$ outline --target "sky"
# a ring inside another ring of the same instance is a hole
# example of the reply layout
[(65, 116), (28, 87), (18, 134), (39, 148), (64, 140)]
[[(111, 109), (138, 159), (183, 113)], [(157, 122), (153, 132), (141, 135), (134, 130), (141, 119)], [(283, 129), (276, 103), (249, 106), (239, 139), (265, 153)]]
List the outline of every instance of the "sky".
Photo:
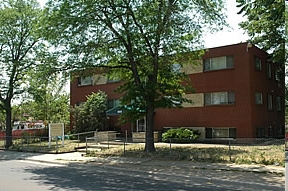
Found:
[[(206, 48), (210, 48), (215, 47), (228, 45), (232, 44), (236, 44), (242, 42), (246, 42), (248, 39), (248, 37), (244, 32), (238, 25), (241, 21), (245, 20), (242, 15), (238, 15), (237, 13), (239, 10), (236, 6), (236, 0), (226, 0), (227, 18), (227, 23), (230, 25), (231, 29), (225, 29), (216, 33), (204, 35), (204, 45)], [(47, 0), (38, 0), (41, 6), (44, 6)]]
[(244, 34), (244, 30), (243, 30), (239, 27), (239, 23), (245, 20), (245, 18), (241, 15), (236, 14), (239, 10), (240, 9), (236, 7), (236, 0), (226, 0), (227, 18), (227, 23), (230, 25), (231, 29), (228, 29), (228, 28), (213, 34), (206, 34), (204, 38), (205, 38), (205, 47), (208, 48), (216, 47), (221, 46), (232, 44), (236, 44), (242, 42), (246, 42), (248, 39), (248, 35)]

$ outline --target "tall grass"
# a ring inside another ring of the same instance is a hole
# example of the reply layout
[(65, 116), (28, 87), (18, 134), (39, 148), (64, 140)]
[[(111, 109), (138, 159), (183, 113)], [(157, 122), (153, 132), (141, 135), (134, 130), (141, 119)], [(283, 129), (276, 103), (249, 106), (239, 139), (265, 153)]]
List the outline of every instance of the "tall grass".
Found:
[(216, 146), (210, 145), (202, 146), (192, 145), (174, 146), (171, 148), (167, 146), (160, 145), (156, 145), (156, 152), (152, 153), (148, 153), (144, 152), (144, 146), (140, 144), (134, 144), (126, 146), (125, 153), (122, 147), (114, 148), (107, 150), (103, 150), (99, 152), (91, 152), (87, 155), (90, 156), (104, 157), (113, 156), (121, 156), (130, 157), (149, 158), (153, 157), (154, 159), (163, 160), (186, 160), (199, 162), (224, 163), (249, 164), (272, 165), (283, 166), (285, 165), (284, 156), (284, 145), (255, 146), (232, 146), (229, 151), (229, 147), (225, 145), (221, 146)]

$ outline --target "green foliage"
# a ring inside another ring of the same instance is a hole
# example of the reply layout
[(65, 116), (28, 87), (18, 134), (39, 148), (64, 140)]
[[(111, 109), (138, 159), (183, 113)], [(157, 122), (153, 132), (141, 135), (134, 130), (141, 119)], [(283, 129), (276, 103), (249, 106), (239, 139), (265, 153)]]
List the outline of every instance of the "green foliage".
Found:
[(96, 92), (98, 93), (92, 93), (91, 95), (87, 96), (87, 101), (81, 105), (75, 107), (71, 109), (71, 113), (72, 113), (74, 120), (74, 124), (73, 130), (76, 131), (72, 133), (74, 133), (89, 132), (87, 131), (103, 130), (107, 129), (107, 119), (106, 115), (107, 101), (107, 96), (104, 92), (100, 91)]
[(41, 101), (37, 101), (32, 99), (31, 100), (27, 100), (17, 105), (13, 105), (13, 114), (12, 112), (13, 117), (13, 121), (26, 121), (27, 117), (23, 116), (23, 114), (28, 114), (30, 118), (31, 117), (36, 121), (40, 120), (44, 121), (48, 123), (53, 122), (63, 122), (66, 124), (68, 123), (70, 119), (69, 106), (69, 94), (62, 94), (54, 95), (50, 92), (47, 92), (44, 96), (45, 96), (45, 100)]
[(5, 113), (4, 108), (3, 110), (0, 106), (0, 130), (6, 129), (5, 128)]
[[(188, 0), (179, 1), (175, 0), (155, 1), (131, 0), (132, 1), (121, 0), (117, 1), (113, 0), (76, 0), (72, 1), (60, 0), (49, 0), (47, 4), (47, 12), (49, 23), (46, 32), (47, 39), (56, 46), (60, 44), (63, 55), (70, 55), (64, 58), (68, 67), (74, 69), (84, 69), (94, 67), (110, 68), (109, 72), (113, 73), (119, 77), (124, 83), (119, 90), (123, 94), (122, 105), (132, 104), (135, 109), (128, 111), (126, 117), (133, 121), (139, 114), (138, 110), (144, 110), (147, 117), (147, 137), (153, 140), (146, 143), (147, 151), (154, 151), (153, 135), (154, 127), (154, 109), (160, 107), (169, 107), (187, 100), (181, 98), (187, 89), (179, 84), (183, 79), (183, 75), (172, 70), (174, 64), (179, 61), (179, 53), (192, 52), (194, 58), (201, 54), (196, 50), (202, 49), (202, 33), (204, 28), (214, 30), (221, 29), (226, 24), (223, 12), (223, 0), (192, 1)], [(185, 60), (190, 64), (188, 55)]]
[(281, 64), (284, 68), (285, 58), (285, 54), (287, 54), (287, 49), (285, 52), (285, 38), (287, 39), (285, 32), (285, 0), (253, 0), (249, 1), (243, 0), (237, 0), (238, 5), (237, 6), (241, 8), (239, 14), (242, 14), (247, 17), (247, 21), (240, 23), (241, 28), (242, 28), (247, 32), (253, 43), (264, 49), (266, 51), (271, 52), (271, 56), (272, 61)]
[(1, 70), (0, 79), (0, 106), (5, 110), (6, 116), (6, 147), (9, 148), (12, 144), (12, 137), (11, 139), (12, 132), (11, 105), (12, 99), (17, 97), (25, 92), (26, 77), (26, 72), (33, 67), (34, 67), (39, 63), (38, 52), (47, 50), (43, 42), (41, 30), (39, 30), (41, 25), (44, 24), (42, 19), (43, 13), (36, 0), (9, 0), (9, 1), (0, 1), (0, 72)]
[(162, 137), (162, 141), (165, 142), (169, 142), (171, 141), (173, 143), (187, 143), (192, 142), (199, 137), (200, 133), (198, 130), (194, 130), (183, 128), (172, 128), (174, 129), (169, 129), (167, 132), (163, 133)]

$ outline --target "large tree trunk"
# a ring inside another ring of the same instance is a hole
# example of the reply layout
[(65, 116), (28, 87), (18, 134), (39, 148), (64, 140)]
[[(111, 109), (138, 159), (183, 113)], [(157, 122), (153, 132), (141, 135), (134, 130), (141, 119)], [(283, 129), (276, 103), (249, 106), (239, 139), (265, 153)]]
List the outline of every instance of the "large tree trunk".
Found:
[(5, 148), (7, 148), (11, 147), (13, 143), (12, 142), (12, 111), (11, 104), (10, 102), (5, 105), (6, 117), (6, 141)]
[(145, 145), (145, 151), (148, 152), (155, 152), (154, 137), (154, 107), (154, 103), (148, 103), (147, 106), (147, 116), (146, 121), (147, 119), (146, 128)]

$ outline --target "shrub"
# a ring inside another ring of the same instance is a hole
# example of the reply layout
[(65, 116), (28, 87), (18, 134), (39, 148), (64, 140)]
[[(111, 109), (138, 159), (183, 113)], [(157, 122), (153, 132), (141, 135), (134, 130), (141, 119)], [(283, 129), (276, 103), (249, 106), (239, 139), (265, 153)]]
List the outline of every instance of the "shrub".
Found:
[(98, 130), (106, 130), (107, 128), (107, 119), (106, 112), (105, 112), (107, 108), (107, 95), (105, 92), (99, 91), (96, 93), (92, 92), (92, 94), (88, 96), (87, 95), (87, 100), (84, 104), (71, 108), (71, 113), (73, 118), (72, 125), (74, 126), (73, 133), (78, 133)]
[(166, 132), (162, 134), (162, 141), (165, 142), (169, 142), (171, 141), (173, 143), (190, 143), (192, 142), (199, 137), (200, 133), (198, 130), (193, 130), (185, 128), (179, 128), (175, 129), (170, 129)]

